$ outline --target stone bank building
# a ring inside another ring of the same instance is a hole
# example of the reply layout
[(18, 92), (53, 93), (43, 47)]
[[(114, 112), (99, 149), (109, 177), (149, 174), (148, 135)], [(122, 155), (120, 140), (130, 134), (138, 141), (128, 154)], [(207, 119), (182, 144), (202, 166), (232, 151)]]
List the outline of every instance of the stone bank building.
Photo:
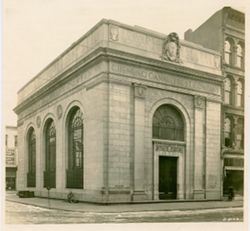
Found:
[(152, 201), (172, 199), (182, 200), (189, 199), (221, 199), (223, 189), (223, 162), (221, 156), (221, 132), (222, 94), (223, 78), (221, 68), (221, 53), (191, 42), (180, 40), (176, 33), (162, 34), (137, 26), (130, 26), (110, 20), (103, 19), (23, 87), (18, 93), (18, 104), (14, 111), (18, 114), (19, 157), (17, 189), (33, 191), (37, 197), (48, 197), (48, 187), (52, 198), (66, 199), (70, 191), (80, 201), (98, 202), (102, 203), (113, 202)]

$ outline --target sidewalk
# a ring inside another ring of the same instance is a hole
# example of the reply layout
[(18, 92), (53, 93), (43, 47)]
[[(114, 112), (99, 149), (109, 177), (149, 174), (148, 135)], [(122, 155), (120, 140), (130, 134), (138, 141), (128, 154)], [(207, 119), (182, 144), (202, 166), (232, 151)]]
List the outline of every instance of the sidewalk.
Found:
[(103, 205), (87, 203), (82, 202), (76, 203), (69, 203), (65, 201), (52, 199), (48, 200), (47, 198), (19, 198), (16, 194), (12, 193), (6, 193), (6, 201), (11, 201), (24, 204), (36, 206), (44, 208), (49, 208), (68, 211), (85, 212), (115, 213), (129, 212), (152, 211), (157, 211), (180, 210), (190, 210), (209, 209), (224, 208), (243, 207), (243, 200), (227, 201), (201, 201), (173, 202), (151, 203), (129, 204), (117, 204)]

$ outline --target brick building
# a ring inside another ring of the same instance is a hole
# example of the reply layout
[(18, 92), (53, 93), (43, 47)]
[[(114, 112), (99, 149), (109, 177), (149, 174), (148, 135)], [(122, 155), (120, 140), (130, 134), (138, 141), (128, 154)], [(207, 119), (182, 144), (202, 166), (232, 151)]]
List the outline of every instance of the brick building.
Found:
[(222, 118), (222, 140), (222, 153), (224, 174), (223, 189), (225, 194), (227, 194), (229, 187), (233, 187), (237, 195), (243, 195), (244, 187), (244, 101), (245, 77), (244, 64), (245, 42), (245, 14), (229, 7), (225, 7), (217, 12), (198, 28), (194, 31), (188, 30), (185, 34), (185, 39), (197, 43), (214, 50), (218, 51), (222, 54), (222, 71), (224, 79), (223, 91)]
[(18, 92), (18, 104), (15, 110), (18, 116), (19, 154), (18, 189), (34, 191), (36, 196), (47, 197), (48, 193), (46, 188), (50, 188), (50, 196), (56, 198), (66, 198), (69, 192), (73, 192), (76, 198), (82, 201), (109, 202), (174, 199), (221, 199), (222, 190), (221, 127), (222, 78), (220, 53), (185, 40), (180, 40), (176, 32), (166, 35), (136, 26), (130, 26), (110, 20), (103, 19), (37, 75)]
[(18, 146), (17, 139), (17, 127), (13, 126), (6, 126), (5, 129), (5, 171), (5, 179), (6, 189), (9, 190), (15, 190), (16, 188), (16, 181), (17, 161), (17, 144)]

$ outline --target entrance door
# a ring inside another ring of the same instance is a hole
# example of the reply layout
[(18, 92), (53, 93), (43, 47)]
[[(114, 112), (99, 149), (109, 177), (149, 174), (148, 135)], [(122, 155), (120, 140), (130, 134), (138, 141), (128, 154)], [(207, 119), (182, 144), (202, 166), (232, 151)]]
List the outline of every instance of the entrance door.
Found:
[(226, 173), (226, 177), (224, 179), (224, 194), (227, 195), (230, 187), (233, 187), (235, 193), (241, 195), (243, 195), (244, 190), (243, 185), (244, 187), (244, 180), (243, 171), (231, 170), (227, 170)]
[(177, 191), (177, 157), (164, 157), (160, 156), (159, 159), (159, 199), (176, 199)]

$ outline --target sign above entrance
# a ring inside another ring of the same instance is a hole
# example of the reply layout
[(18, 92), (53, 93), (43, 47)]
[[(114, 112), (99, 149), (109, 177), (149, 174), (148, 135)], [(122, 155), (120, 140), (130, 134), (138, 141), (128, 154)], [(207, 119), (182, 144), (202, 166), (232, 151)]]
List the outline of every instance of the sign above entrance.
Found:
[(160, 143), (154, 143), (154, 147), (155, 153), (156, 154), (160, 156), (173, 156), (178, 157), (178, 156), (183, 154), (184, 152), (184, 146), (179, 144)]

